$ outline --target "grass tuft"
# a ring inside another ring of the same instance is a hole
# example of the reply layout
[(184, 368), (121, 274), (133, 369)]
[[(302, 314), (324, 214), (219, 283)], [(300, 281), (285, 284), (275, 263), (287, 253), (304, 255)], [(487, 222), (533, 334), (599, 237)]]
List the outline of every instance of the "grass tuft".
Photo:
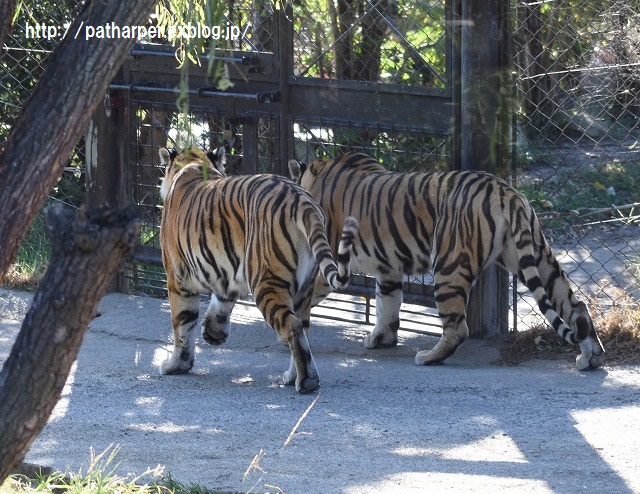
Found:
[(17, 474), (9, 476), (0, 487), (0, 494), (218, 494), (218, 491), (211, 491), (197, 484), (185, 485), (175, 480), (169, 475), (165, 475), (161, 466), (147, 470), (140, 475), (123, 477), (116, 474), (119, 464), (115, 461), (120, 449), (117, 445), (111, 445), (103, 452), (97, 455), (91, 450), (89, 466), (85, 472), (81, 471), (76, 474), (70, 474), (58, 472), (51, 473), (46, 470), (29, 465), (28, 474)]

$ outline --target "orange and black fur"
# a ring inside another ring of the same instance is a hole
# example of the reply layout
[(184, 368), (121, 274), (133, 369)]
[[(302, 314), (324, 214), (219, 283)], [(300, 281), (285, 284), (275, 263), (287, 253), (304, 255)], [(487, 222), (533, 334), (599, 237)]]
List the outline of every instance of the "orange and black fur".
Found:
[[(402, 300), (402, 279), (404, 274), (423, 274), (433, 269), (435, 284), (435, 300), (443, 325), (443, 335), (432, 350), (418, 352), (414, 361), (420, 365), (437, 364), (450, 356), (469, 334), (466, 318), (466, 308), (471, 287), (486, 266), (495, 261), (517, 275), (532, 293), (541, 312), (561, 337), (571, 343), (580, 344), (581, 354), (575, 359), (578, 370), (597, 368), (604, 361), (604, 352), (585, 304), (576, 298), (565, 275), (546, 241), (535, 213), (526, 198), (503, 181), (488, 173), (468, 171), (418, 173), (397, 173), (389, 171), (371, 157), (361, 153), (350, 152), (338, 158), (315, 161), (306, 165), (290, 160), (289, 166), (292, 177), (321, 205), (327, 217), (327, 236), (335, 252), (340, 236), (340, 218), (353, 215), (359, 223), (359, 231), (353, 247), (352, 270), (376, 276), (376, 326), (365, 339), (365, 345), (370, 348), (397, 345), (399, 324), (399, 311)], [(313, 304), (319, 303), (328, 293), (325, 283), (318, 279)]]
[(167, 170), (161, 186), (161, 195), (164, 201), (160, 235), (174, 334), (174, 348), (172, 356), (161, 365), (162, 374), (187, 373), (194, 364), (195, 327), (199, 317), (200, 293), (211, 293), (211, 301), (202, 324), (204, 341), (216, 345), (223, 344), (229, 334), (230, 314), (238, 298), (251, 292), (256, 304), (268, 323), (289, 346), (291, 353), (291, 364), (283, 379), (288, 384), (295, 384), (299, 393), (313, 391), (319, 384), (318, 373), (311, 352), (307, 335), (309, 325), (313, 285), (319, 270), (333, 289), (343, 287), (349, 280), (349, 258), (358, 223), (352, 218), (345, 219), (335, 265), (325, 233), (324, 214), (308, 193), (288, 179), (274, 175), (261, 175), (228, 177), (223, 174), (224, 148), (208, 153), (194, 148), (174, 157), (165, 149), (160, 149), (160, 159)]

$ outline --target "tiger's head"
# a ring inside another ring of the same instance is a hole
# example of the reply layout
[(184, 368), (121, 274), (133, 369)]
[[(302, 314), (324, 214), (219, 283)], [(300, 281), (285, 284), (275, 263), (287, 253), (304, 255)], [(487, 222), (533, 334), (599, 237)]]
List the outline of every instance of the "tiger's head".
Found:
[(310, 163), (301, 163), (294, 159), (288, 161), (288, 166), (291, 178), (299, 185), (303, 187), (304, 189), (309, 190), (316, 176), (320, 174), (327, 164), (334, 160), (330, 159), (322, 160), (317, 160)]
[(165, 169), (165, 174), (161, 181), (160, 194), (163, 202), (168, 195), (175, 178), (178, 173), (187, 166), (194, 164), (204, 168), (210, 173), (225, 176), (226, 155), (224, 147), (222, 146), (212, 151), (206, 151), (195, 148), (186, 149), (182, 153), (178, 154), (176, 150), (169, 150), (165, 148), (160, 148), (159, 152), (160, 162)]

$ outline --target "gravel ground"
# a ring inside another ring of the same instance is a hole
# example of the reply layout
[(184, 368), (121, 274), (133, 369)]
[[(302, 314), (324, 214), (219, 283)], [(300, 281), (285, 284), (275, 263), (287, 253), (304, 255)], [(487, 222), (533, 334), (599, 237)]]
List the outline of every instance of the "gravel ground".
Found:
[[(279, 342), (252, 305), (236, 307), (232, 335), (222, 348), (199, 344), (194, 373), (184, 376), (159, 376), (158, 364), (169, 355), (170, 322), (167, 301), (109, 293), (101, 302), (101, 316), (93, 320), (63, 395), (47, 426), (30, 451), (27, 461), (74, 472), (87, 468), (90, 447), (100, 453), (112, 443), (120, 444), (118, 473), (140, 473), (159, 464), (177, 480), (227, 492), (346, 493), (500, 492), (557, 493), (627, 493), (640, 491), (640, 366), (604, 367), (594, 372), (578, 373), (568, 361), (533, 360), (512, 368), (493, 365), (499, 351), (484, 341), (468, 341), (445, 365), (425, 368), (413, 365), (414, 351), (431, 347), (437, 338), (401, 332), (401, 344), (394, 349), (366, 350), (361, 341), (369, 327), (317, 318), (312, 321), (312, 348), (320, 373), (321, 391), (308, 395), (296, 395), (294, 388), (280, 384), (281, 373), (288, 367), (288, 350)], [(0, 364), (6, 359), (30, 300), (30, 294), (0, 289)]]

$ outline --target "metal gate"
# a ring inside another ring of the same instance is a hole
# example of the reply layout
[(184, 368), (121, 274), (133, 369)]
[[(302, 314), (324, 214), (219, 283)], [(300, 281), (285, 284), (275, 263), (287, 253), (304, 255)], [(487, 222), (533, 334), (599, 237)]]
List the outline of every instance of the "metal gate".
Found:
[[(459, 168), (465, 144), (460, 136), (464, 123), (460, 116), (464, 106), (465, 76), (460, 54), (464, 11), (468, 2), (457, 3), (450, 0), (410, 2), (379, 0), (359, 0), (350, 2), (313, 3), (281, 9), (255, 2), (235, 2), (225, 18), (226, 26), (246, 35), (226, 40), (216, 56), (234, 85), (226, 91), (218, 91), (210, 82), (203, 67), (194, 67), (189, 76), (191, 130), (200, 136), (200, 144), (207, 149), (225, 145), (229, 158), (229, 173), (276, 173), (287, 175), (286, 162), (293, 157), (307, 162), (318, 157), (335, 156), (348, 149), (362, 150), (398, 171)], [(120, 283), (121, 290), (159, 294), (164, 292), (164, 274), (161, 266), (158, 228), (160, 216), (158, 147), (171, 146), (176, 138), (176, 93), (179, 77), (172, 48), (148, 43), (136, 45), (105, 101), (107, 115), (96, 115), (93, 131), (103, 149), (96, 166), (89, 170), (93, 201), (132, 200), (143, 210), (144, 222), (138, 247)], [(434, 307), (432, 286), (424, 279), (406, 278), (404, 301)], [(365, 298), (364, 318), (368, 318), (370, 301), (375, 295), (375, 281), (365, 276), (355, 276), (348, 292)], [(471, 57), (467, 67), (483, 66), (484, 60)]]

